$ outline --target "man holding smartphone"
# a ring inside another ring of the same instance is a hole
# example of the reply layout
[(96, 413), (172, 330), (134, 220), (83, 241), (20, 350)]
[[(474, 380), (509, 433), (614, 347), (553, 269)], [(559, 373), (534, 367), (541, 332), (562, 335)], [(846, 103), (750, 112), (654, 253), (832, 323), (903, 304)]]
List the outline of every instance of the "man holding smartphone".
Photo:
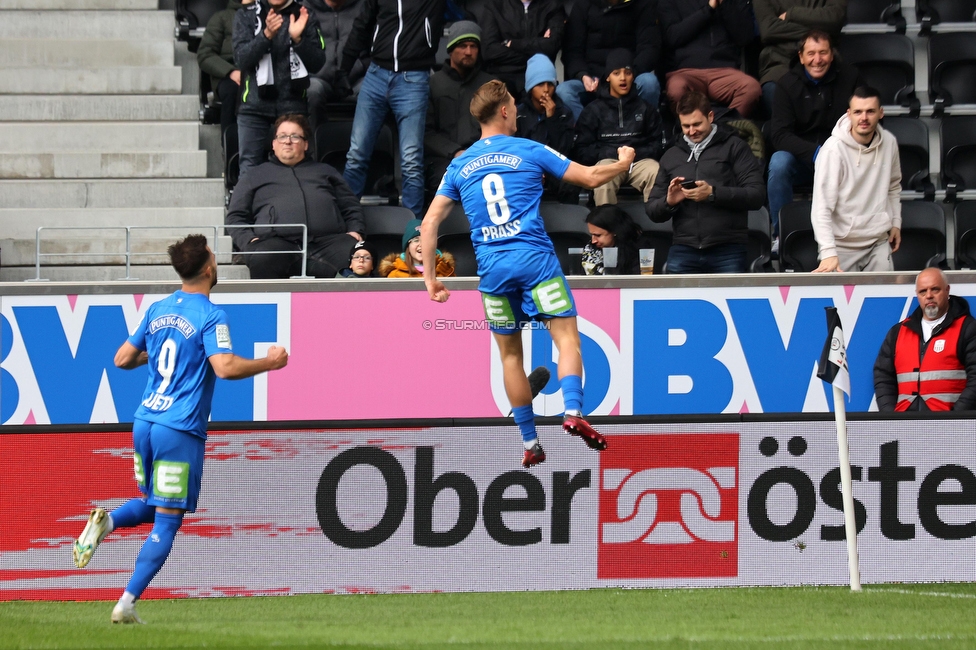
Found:
[(676, 108), (683, 135), (660, 159), (660, 169), (645, 208), (651, 221), (664, 222), (673, 219), (673, 242), (668, 255), (666, 273), (741, 273), (747, 270), (748, 212), (764, 205), (766, 195), (762, 169), (746, 142), (729, 128), (714, 123), (714, 115), (706, 95), (690, 91), (678, 101)]

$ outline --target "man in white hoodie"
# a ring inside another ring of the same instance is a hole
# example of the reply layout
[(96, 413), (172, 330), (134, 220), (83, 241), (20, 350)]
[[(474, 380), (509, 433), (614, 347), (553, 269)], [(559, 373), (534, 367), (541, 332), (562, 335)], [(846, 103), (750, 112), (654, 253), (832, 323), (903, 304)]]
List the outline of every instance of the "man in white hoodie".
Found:
[(851, 98), (847, 113), (839, 118), (830, 136), (822, 146), (816, 161), (811, 219), (819, 251), (820, 265), (813, 272), (850, 271), (894, 271), (891, 254), (899, 248), (901, 239), (901, 210), (900, 199), (901, 169), (897, 142), (894, 136), (878, 124), (884, 115), (878, 91), (869, 87), (858, 87)]

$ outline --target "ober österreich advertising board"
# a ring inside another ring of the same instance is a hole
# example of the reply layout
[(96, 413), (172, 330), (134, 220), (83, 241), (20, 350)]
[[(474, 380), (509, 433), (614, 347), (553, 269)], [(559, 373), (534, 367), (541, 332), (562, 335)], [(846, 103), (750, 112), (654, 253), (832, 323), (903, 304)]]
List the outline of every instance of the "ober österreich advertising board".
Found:
[[(550, 425), (541, 430), (549, 460), (527, 472), (518, 466), (522, 446), (513, 426), (394, 429), (213, 432), (209, 440), (200, 509), (186, 518), (171, 558), (148, 590), (147, 597), (273, 594), (577, 589), (613, 586), (648, 587), (678, 586), (848, 584), (834, 422), (729, 422), (604, 425), (610, 449), (599, 455)], [(976, 581), (976, 447), (972, 444), (973, 420), (849, 422), (862, 578), (863, 582)], [(0, 599), (118, 598), (148, 528), (115, 532), (104, 541), (87, 569), (73, 568), (70, 546), (91, 506), (114, 507), (135, 494), (128, 433), (0, 434), (0, 449), (7, 469), (0, 479), (2, 510), (32, 512), (32, 518), (1, 537)]]

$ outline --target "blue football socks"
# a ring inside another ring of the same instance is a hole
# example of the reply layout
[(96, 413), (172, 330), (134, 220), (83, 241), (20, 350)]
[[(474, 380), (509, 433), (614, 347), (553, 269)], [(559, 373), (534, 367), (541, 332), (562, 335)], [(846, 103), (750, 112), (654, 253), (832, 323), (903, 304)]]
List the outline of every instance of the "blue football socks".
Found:
[(154, 526), (149, 536), (143, 545), (137, 558), (134, 572), (126, 588), (127, 592), (138, 598), (162, 567), (171, 550), (175, 536), (181, 526), (183, 515), (156, 513)]
[(128, 501), (118, 508), (112, 511), (109, 515), (112, 522), (112, 529), (133, 527), (145, 523), (153, 522), (156, 513), (155, 507), (147, 504), (144, 498), (135, 498)]
[(529, 405), (514, 407), (513, 410), (514, 420), (521, 433), (524, 445), (526, 449), (531, 448), (538, 438), (534, 418), (533, 408), (530, 403)]
[(582, 411), (583, 396), (582, 377), (577, 375), (568, 375), (559, 379), (564, 403), (564, 411), (568, 414), (578, 414)]

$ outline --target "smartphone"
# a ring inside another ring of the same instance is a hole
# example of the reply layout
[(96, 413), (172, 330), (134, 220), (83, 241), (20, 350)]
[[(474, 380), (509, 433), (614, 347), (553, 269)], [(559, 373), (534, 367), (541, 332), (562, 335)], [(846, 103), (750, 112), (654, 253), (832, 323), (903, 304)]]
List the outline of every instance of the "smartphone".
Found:
[(693, 189), (697, 187), (697, 180), (685, 180), (680, 183), (682, 188), (687, 189)]

